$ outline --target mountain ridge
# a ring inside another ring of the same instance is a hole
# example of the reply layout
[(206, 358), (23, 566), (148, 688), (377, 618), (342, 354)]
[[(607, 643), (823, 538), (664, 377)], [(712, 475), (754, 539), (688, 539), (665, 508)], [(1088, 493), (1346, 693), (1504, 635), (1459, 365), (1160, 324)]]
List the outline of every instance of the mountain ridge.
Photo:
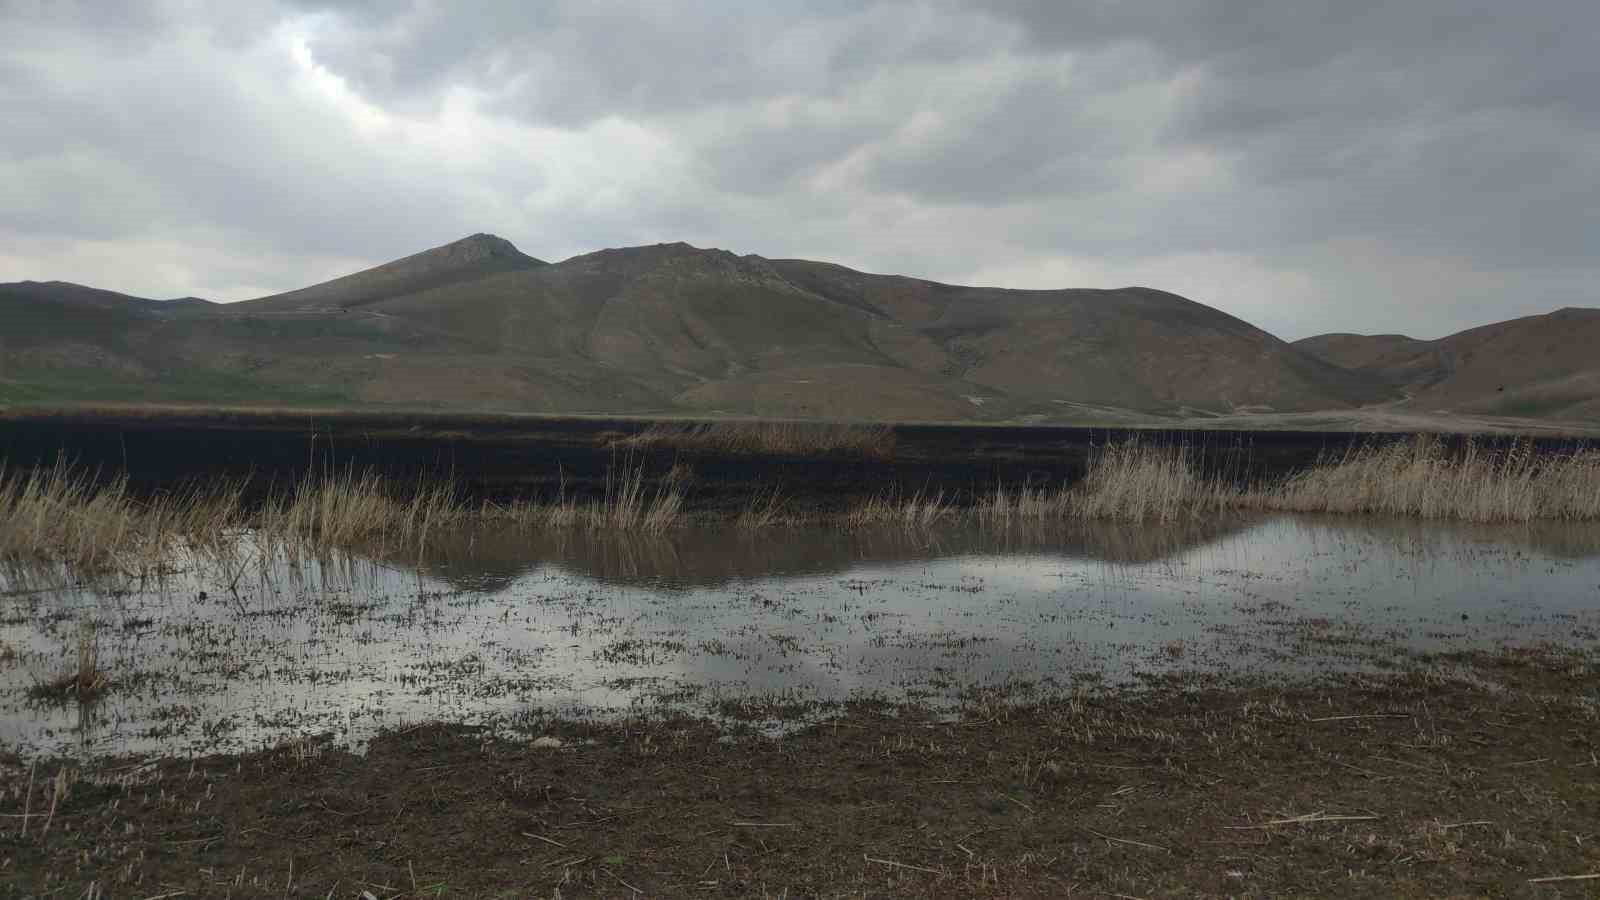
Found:
[[(481, 233), (322, 283), (238, 303), (214, 304), (195, 298), (157, 302), (65, 283), (0, 284), (0, 403), (105, 400), (403, 406), (495, 411), (724, 415), (902, 420), (1079, 421), (1127, 412), (1167, 417), (1349, 409), (1402, 401), (1409, 382), (1384, 361), (1426, 374), (1431, 363), (1413, 361), (1408, 337), (1376, 353), (1364, 335), (1316, 336), (1290, 345), (1245, 320), (1156, 288), (1024, 290), (967, 286), (862, 272), (832, 263), (735, 253), (678, 242), (603, 249), (551, 263), (524, 254), (504, 238)], [(1370, 357), (1340, 362), (1359, 346)]]

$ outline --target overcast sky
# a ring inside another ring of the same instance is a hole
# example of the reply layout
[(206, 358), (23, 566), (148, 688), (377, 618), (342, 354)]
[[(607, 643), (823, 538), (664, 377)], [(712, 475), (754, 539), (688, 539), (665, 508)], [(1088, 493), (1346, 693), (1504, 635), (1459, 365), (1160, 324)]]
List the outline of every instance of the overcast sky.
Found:
[(1593, 0), (1020, 0), (897, 2), (728, 2), (233, 0), (227, 3), (0, 0), (0, 280), (64, 279), (146, 296), (236, 300), (301, 286), (485, 230), (547, 261), (607, 247), (680, 240), (746, 253), (831, 260), (865, 270), (1011, 288), (1157, 286), (1221, 308), (1290, 339), (1328, 331), (1400, 331), (1427, 338), (1503, 318), (1600, 303), (1600, 2)]

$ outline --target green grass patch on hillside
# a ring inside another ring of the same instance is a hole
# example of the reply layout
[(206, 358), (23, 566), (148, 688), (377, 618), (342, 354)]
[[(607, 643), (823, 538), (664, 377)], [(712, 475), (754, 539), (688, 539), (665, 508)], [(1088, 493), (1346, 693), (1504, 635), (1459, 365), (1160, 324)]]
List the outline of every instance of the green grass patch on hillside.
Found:
[(1587, 400), (1586, 396), (1574, 393), (1532, 393), (1512, 396), (1498, 402), (1487, 405), (1489, 411), (1496, 415), (1531, 418), (1550, 417), (1557, 417), (1572, 407), (1580, 404)]
[(151, 380), (135, 380), (111, 371), (89, 368), (55, 368), (51, 367), (8, 372), (0, 376), (0, 405), (47, 405), (61, 403), (126, 403), (157, 402), (207, 404), (352, 405), (353, 399), (345, 390), (312, 385), (290, 385), (266, 383), (234, 373), (212, 370), (187, 370), (164, 373)]

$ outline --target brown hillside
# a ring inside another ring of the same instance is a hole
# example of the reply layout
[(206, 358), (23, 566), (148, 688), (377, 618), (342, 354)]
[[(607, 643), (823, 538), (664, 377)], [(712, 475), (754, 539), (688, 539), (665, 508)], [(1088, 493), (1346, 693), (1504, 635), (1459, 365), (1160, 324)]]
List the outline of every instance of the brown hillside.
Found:
[(871, 329), (880, 348), (896, 362), (915, 371), (955, 378), (1005, 394), (1061, 404), (1080, 403), (1158, 410), (1191, 409), (1221, 412), (1252, 408), (1282, 410), (1344, 407), (1386, 399), (1386, 391), (1371, 378), (1355, 375), (1295, 349), (1267, 333), (1225, 313), (1169, 293), (1150, 289), (1024, 291), (950, 286), (896, 277), (868, 275), (832, 266), (801, 261), (781, 261), (775, 264), (795, 281), (839, 303), (876, 315)]
[(1341, 367), (1375, 376), (1401, 391), (1412, 394), (1422, 391), (1448, 375), (1452, 369), (1452, 357), (1447, 347), (1438, 342), (1422, 341), (1398, 334), (1372, 335), (1338, 333), (1317, 336), (1294, 342), (1294, 346), (1314, 356)]
[(1339, 368), (1213, 308), (1152, 289), (1022, 291), (954, 286), (800, 260), (773, 260), (675, 244), (605, 250), (546, 265), (492, 235), (476, 236), (300, 291), (230, 305), (110, 303), (66, 317), (20, 341), (7, 339), (0, 400), (35, 395), (88, 399), (164, 399), (380, 404), (551, 412), (684, 412), (773, 416), (900, 419), (1071, 420), (1098, 406), (1165, 414), (1344, 409), (1392, 397), (1380, 378)]
[(1324, 359), (1380, 378), (1411, 395), (1410, 406), (1420, 410), (1447, 410), (1496, 415), (1582, 419), (1600, 416), (1600, 309), (1567, 308), (1545, 315), (1525, 317), (1475, 328), (1430, 342), (1394, 336), (1325, 335), (1298, 341), (1295, 346)]
[(36, 305), (41, 309), (52, 307), (85, 308), (104, 310), (135, 310), (158, 313), (175, 313), (188, 310), (214, 308), (217, 304), (200, 298), (188, 297), (170, 300), (154, 300), (62, 281), (37, 282), (25, 281), (0, 285), (0, 302), (18, 305)]

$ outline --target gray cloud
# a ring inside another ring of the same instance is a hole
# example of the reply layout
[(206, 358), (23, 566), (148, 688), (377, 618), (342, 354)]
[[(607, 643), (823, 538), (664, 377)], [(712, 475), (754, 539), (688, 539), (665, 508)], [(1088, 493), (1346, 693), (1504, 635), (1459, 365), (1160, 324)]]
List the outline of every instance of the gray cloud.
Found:
[[(1240, 197), (1268, 204), (1267, 217), (1228, 222), (1214, 239), (1241, 249), (1267, 252), (1285, 242), (1382, 237), (1430, 254), (1469, 253), (1476, 259), (1511, 265), (1585, 262), (1592, 251), (1600, 155), (1600, 99), (1590, 87), (1600, 75), (1589, 37), (1600, 22), (1600, 9), (1579, 0), (1555, 0), (1514, 7), (1482, 0), (1395, 3), (1376, 1), (1297, 3), (1174, 0), (1133, 4), (1026, 2), (988, 5), (995, 17), (1011, 22), (1040, 52), (1126, 42), (1147, 46), (1176, 69), (1194, 73), (1196, 88), (1165, 136), (1170, 146), (1203, 146), (1229, 158), (1244, 183)], [(1271, 224), (1263, 234), (1251, 222)]]
[(532, 254), (552, 259), (605, 246), (679, 239), (746, 252), (826, 258), (879, 271), (1025, 287), (1153, 284), (1193, 296), (1293, 338), (1323, 330), (1407, 330), (1429, 337), (1497, 318), (1600, 303), (1592, 238), (1600, 229), (1600, 68), (1589, 45), (1600, 11), (1586, 0), (1541, 0), (1513, 7), (1481, 0), (1135, 0), (919, 0), (768, 5), (601, 0), (376, 3), (257, 0), (213, 8), (184, 3), (62, 4), (0, 0), (0, 120), (0, 278), (68, 278), (154, 296), (199, 293), (230, 299), (287, 288), (484, 229), (506, 235)]

